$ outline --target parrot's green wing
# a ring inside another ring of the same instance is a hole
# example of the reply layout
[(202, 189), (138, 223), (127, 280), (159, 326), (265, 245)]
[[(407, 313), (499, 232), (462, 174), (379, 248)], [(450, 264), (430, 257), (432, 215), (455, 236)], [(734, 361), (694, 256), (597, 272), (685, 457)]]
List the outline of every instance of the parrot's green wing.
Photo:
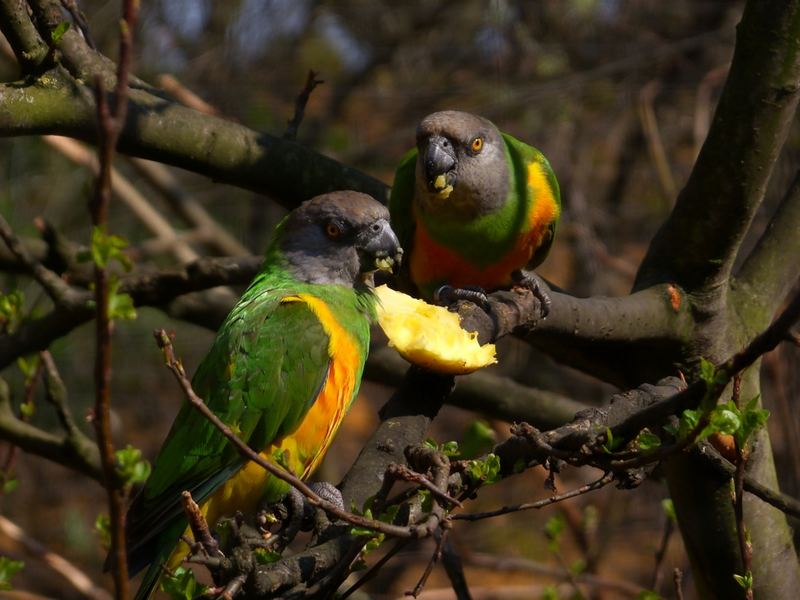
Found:
[[(515, 190), (520, 198), (526, 197), (532, 210), (538, 202), (551, 202), (555, 205), (551, 217), (546, 225), (547, 233), (527, 267), (532, 269), (540, 264), (548, 254), (554, 238), (561, 212), (561, 205), (559, 184), (547, 158), (537, 149), (505, 133), (501, 133), (506, 145), (511, 163), (511, 168)], [(536, 175), (532, 175), (532, 167), (535, 167)]]
[[(292, 292), (260, 291), (265, 287), (253, 284), (223, 325), (209, 353), (200, 366), (193, 380), (193, 388), (212, 410), (258, 453), (272, 441), (296, 429), (325, 383), (330, 363), (328, 348), (329, 339), (317, 317), (304, 302), (281, 302), (281, 298)], [(202, 502), (244, 463), (239, 454), (216, 427), (189, 405), (184, 405), (176, 419), (155, 463), (151, 477), (131, 508), (128, 519), (129, 553), (130, 566), (133, 574), (152, 560), (160, 533), (183, 516), (179, 496), (183, 490), (189, 490), (196, 502)]]
[[(403, 158), (396, 172), (390, 195), (388, 206), (390, 213), (391, 224), (400, 242), (401, 247), (405, 249), (407, 259), (410, 254), (415, 228), (415, 221), (413, 211), (413, 199), (415, 190), (416, 166), (418, 152), (416, 148), (409, 151)], [(408, 282), (408, 274), (409, 260), (401, 262), (400, 271), (400, 277)]]

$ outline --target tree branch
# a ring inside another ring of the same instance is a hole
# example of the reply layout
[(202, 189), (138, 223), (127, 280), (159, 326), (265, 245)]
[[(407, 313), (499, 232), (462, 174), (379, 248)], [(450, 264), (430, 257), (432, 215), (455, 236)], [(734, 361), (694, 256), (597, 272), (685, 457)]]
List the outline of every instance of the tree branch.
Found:
[(27, 13), (26, 3), (19, 0), (0, 0), (0, 29), (8, 40), (24, 73), (29, 73), (37, 67), (47, 54), (48, 48), (39, 36)]
[(739, 306), (757, 306), (760, 322), (767, 322), (789, 292), (800, 272), (799, 262), (788, 257), (800, 256), (800, 175), (799, 170), (791, 185), (754, 249), (744, 262), (734, 282), (734, 292)]
[(757, 208), (762, 201), (771, 172), (796, 110), (800, 87), (800, 47), (796, 43), (800, 30), (800, 1), (790, 0), (777, 3), (747, 2), (738, 30), (733, 61), (708, 136), (686, 185), (679, 195), (675, 208), (652, 242), (638, 274), (635, 289), (641, 289), (658, 282), (673, 281), (688, 290), (711, 289), (726, 283), (743, 238)]
[[(254, 131), (236, 123), (194, 111), (139, 89), (130, 89), (128, 119), (120, 137), (119, 150), (124, 153), (184, 168), (207, 176), (216, 181), (268, 194), (290, 208), (315, 195), (334, 190), (351, 189), (367, 193), (384, 203), (388, 198), (388, 186), (373, 178), (289, 140)], [(0, 85), (0, 136), (15, 136), (45, 134), (65, 135), (91, 143), (95, 142), (94, 102), (88, 89), (59, 68), (48, 72), (46, 78), (33, 83)]]

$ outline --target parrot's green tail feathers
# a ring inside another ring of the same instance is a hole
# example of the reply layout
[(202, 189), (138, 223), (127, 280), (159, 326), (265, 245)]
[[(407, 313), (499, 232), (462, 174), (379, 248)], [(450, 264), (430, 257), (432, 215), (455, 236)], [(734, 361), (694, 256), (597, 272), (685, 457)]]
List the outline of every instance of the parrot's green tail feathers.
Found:
[(163, 559), (152, 563), (146, 572), (143, 578), (139, 588), (133, 600), (148, 600), (155, 592), (158, 588), (161, 576), (163, 572), (162, 567)]

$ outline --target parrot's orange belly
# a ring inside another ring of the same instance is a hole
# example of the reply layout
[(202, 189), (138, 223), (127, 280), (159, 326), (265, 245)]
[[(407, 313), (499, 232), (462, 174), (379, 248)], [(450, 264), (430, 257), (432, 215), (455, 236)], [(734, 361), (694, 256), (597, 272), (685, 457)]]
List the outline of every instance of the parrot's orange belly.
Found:
[(412, 280), (424, 295), (430, 296), (435, 288), (446, 283), (455, 287), (477, 286), (490, 291), (510, 285), (512, 281), (511, 275), (515, 270), (525, 268), (541, 244), (548, 221), (535, 226), (518, 236), (516, 243), (500, 259), (482, 267), (471, 262), (452, 249), (436, 242), (430, 235), (422, 223), (418, 221), (410, 261), (410, 272)]

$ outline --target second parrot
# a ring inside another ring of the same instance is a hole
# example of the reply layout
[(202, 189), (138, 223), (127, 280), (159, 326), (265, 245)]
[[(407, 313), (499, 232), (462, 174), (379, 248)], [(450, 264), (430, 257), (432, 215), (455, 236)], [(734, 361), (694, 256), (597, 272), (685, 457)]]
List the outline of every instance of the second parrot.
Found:
[(544, 315), (550, 300), (539, 288), (537, 279), (522, 269), (534, 269), (549, 253), (561, 212), (559, 185), (547, 160), (539, 150), (499, 131), (493, 123), (479, 116), (460, 111), (442, 111), (427, 116), (417, 127), (416, 147), (405, 156), (396, 173), (389, 205), (393, 226), (406, 252), (406, 273), (417, 292), (425, 299), (434, 298), (443, 291), (467, 292), (460, 297), (485, 297), (484, 293), (515, 284), (529, 287), (541, 300)]

